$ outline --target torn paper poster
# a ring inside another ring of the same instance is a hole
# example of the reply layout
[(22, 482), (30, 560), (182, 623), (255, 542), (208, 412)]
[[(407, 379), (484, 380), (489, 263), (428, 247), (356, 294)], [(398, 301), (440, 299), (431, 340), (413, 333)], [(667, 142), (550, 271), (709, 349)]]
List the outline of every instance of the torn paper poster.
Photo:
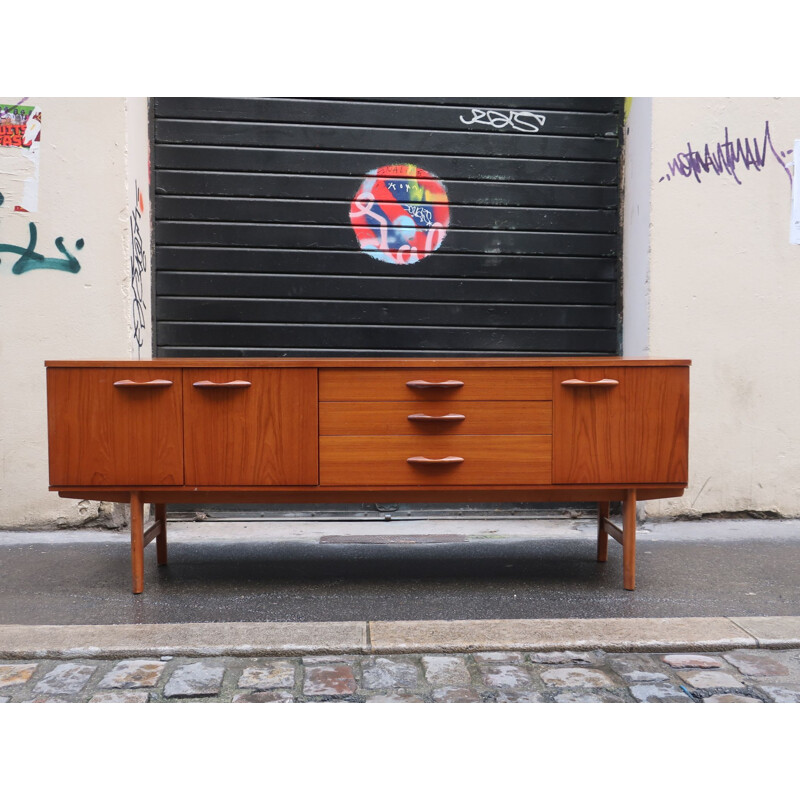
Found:
[(0, 174), (6, 187), (6, 207), (19, 212), (30, 212), (38, 210), (39, 162), (42, 122), (42, 113), (39, 107), (0, 103)]

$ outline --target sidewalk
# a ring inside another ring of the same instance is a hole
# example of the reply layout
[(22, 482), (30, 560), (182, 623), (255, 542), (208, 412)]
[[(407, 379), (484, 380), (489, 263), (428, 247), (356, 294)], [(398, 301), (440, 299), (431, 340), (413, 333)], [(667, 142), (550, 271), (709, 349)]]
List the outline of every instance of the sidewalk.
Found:
[(597, 563), (595, 519), (522, 520), (497, 518), (482, 520), (394, 520), (390, 522), (314, 521), (169, 523), (169, 566), (158, 568), (152, 547), (145, 552), (145, 593), (135, 597), (130, 592), (129, 534), (92, 530), (37, 532), (0, 532), (0, 624), (49, 625), (220, 622), (341, 622), (362, 621), (744, 617), (800, 615), (800, 520), (735, 520), (644, 524), (637, 537), (637, 591), (622, 590), (622, 549), (611, 541), (608, 563)]
[(315, 702), (323, 700), (359, 702), (800, 702), (800, 520), (735, 520), (644, 525), (640, 537), (640, 581), (636, 593), (621, 590), (620, 553), (612, 549), (607, 565), (594, 561), (594, 520), (506, 520), (488, 519), (390, 523), (294, 522), (266, 523), (175, 523), (170, 530), (170, 567), (146, 566), (145, 594), (133, 597), (128, 587), (127, 534), (94, 531), (0, 532), (0, 559), (5, 575), (0, 591), (0, 702)]

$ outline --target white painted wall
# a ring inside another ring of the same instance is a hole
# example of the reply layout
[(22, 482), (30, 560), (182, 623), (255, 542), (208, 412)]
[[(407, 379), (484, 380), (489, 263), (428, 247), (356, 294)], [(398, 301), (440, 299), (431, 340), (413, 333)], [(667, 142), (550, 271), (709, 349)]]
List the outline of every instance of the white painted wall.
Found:
[[(647, 513), (662, 516), (747, 510), (772, 511), (789, 516), (800, 516), (800, 366), (800, 246), (789, 244), (790, 177), (781, 161), (792, 161), (793, 140), (800, 137), (800, 98), (677, 99), (658, 98), (650, 102), (634, 101), (628, 120), (631, 130), (630, 149), (638, 155), (627, 162), (625, 223), (625, 326), (630, 319), (633, 331), (624, 335), (625, 354), (691, 359), (690, 485), (683, 498), (647, 503)], [(699, 180), (677, 174), (667, 180), (668, 164), (690, 145), (704, 155), (706, 143), (714, 153), (718, 142), (725, 142), (725, 127), (732, 142), (740, 138), (763, 151), (766, 122), (776, 154), (768, 147), (763, 167), (735, 165), (736, 175), (700, 172)], [(642, 190), (641, 179), (646, 159), (642, 157), (640, 134), (652, 141), (649, 188)], [(643, 226), (630, 225), (633, 204), (645, 208), (650, 192), (648, 237)], [(642, 276), (646, 238), (650, 238), (646, 281)], [(650, 123), (651, 136), (641, 132)]]
[[(797, 364), (800, 325), (800, 246), (789, 245), (790, 180), (778, 158), (770, 152), (762, 168), (736, 166), (739, 183), (728, 173), (664, 179), (670, 162), (691, 143), (697, 150), (724, 140), (727, 125), (730, 139), (745, 138), (762, 146), (766, 121), (777, 153), (790, 149), (800, 134), (800, 99), (634, 99), (627, 121), (624, 210), (623, 353), (693, 359), (690, 440), (690, 487), (682, 498), (645, 504), (648, 514), (661, 516), (755, 509), (800, 517), (800, 369)], [(146, 100), (31, 98), (24, 104), (40, 106), (43, 115), (38, 210), (27, 214), (12, 211), (30, 167), (0, 146), (0, 244), (27, 245), (30, 221), (38, 226), (37, 252), (56, 258), (55, 238), (61, 236), (82, 265), (78, 274), (48, 270), (11, 274), (17, 255), (0, 252), (0, 507), (0, 528), (79, 524), (98, 515), (98, 504), (60, 499), (48, 491), (44, 360), (49, 359), (147, 358), (151, 354), (149, 149)], [(142, 245), (147, 261), (139, 298), (147, 305), (140, 347), (135, 338), (131, 270), (131, 215), (136, 206), (135, 184), (143, 191)], [(86, 243), (79, 252), (73, 248), (79, 237)], [(0, 97), (0, 105), (20, 99)]]
[[(137, 358), (138, 348), (133, 348), (129, 218), (134, 201), (133, 177), (137, 177), (145, 195), (145, 212), (149, 216), (147, 109), (146, 100), (42, 98), (28, 98), (23, 105), (38, 105), (42, 115), (38, 210), (27, 214), (13, 211), (15, 201), (20, 197), (28, 165), (8, 148), (0, 147), (0, 190), (5, 198), (0, 210), (0, 244), (29, 245), (29, 222), (37, 225), (37, 252), (47, 257), (62, 257), (54, 245), (58, 236), (81, 263), (79, 273), (39, 269), (16, 275), (11, 270), (19, 255), (0, 252), (0, 512), (0, 528), (79, 524), (97, 515), (99, 504), (60, 499), (48, 490), (45, 377), (44, 361), (51, 359)], [(144, 341), (143, 355), (150, 357), (150, 339)], [(0, 105), (17, 102), (19, 98), (2, 97)], [(84, 239), (83, 249), (75, 249), (77, 239)], [(149, 283), (144, 290), (149, 299)]]
[(622, 327), (622, 352), (629, 357), (647, 357), (649, 348), (649, 317), (650, 223), (652, 131), (652, 102), (650, 98), (634, 98), (626, 119), (625, 140), (623, 155), (623, 259), (622, 302), (624, 323)]

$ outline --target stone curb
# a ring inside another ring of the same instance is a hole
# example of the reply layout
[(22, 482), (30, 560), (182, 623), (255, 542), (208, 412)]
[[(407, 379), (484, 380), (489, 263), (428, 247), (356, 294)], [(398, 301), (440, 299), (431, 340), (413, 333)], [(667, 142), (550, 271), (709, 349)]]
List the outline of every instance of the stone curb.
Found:
[(24, 625), (0, 625), (0, 658), (117, 658), (170, 655), (193, 656), (294, 656), (350, 653), (357, 654), (367, 652), (367, 622), (311, 622), (307, 623), (196, 623), (32, 626)]
[(118, 658), (168, 655), (179, 656), (290, 656), (356, 654), (445, 653), (520, 650), (528, 651), (601, 649), (610, 652), (651, 652), (716, 651), (743, 648), (800, 648), (800, 617), (731, 617), (479, 620), (308, 622), (141, 624), (109, 625), (0, 625), (0, 658)]

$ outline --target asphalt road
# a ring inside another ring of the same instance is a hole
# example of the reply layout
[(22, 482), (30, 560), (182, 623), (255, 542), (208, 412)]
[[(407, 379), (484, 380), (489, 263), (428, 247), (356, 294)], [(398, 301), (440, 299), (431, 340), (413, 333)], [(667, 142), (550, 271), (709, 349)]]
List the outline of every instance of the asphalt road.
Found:
[[(169, 566), (157, 568), (153, 545), (145, 552), (145, 593), (131, 595), (128, 534), (98, 531), (0, 532), (0, 624), (117, 624), (122, 623), (572, 618), (800, 615), (800, 520), (737, 520), (646, 524), (637, 541), (637, 591), (623, 591), (621, 548), (610, 540), (608, 563), (596, 563), (593, 520), (528, 521), (491, 519), (376, 522), (327, 522), (175, 523), (170, 529)], [(381, 536), (385, 543), (336, 540), (341, 537)]]

